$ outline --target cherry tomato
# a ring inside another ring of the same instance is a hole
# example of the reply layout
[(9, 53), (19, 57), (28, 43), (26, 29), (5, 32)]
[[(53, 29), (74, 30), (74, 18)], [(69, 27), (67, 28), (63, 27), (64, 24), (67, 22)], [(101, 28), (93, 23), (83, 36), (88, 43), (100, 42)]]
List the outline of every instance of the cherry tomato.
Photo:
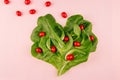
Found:
[(76, 41), (72, 44), (76, 47), (78, 47), (82, 44), (80, 42)]
[(29, 5), (31, 2), (31, 0), (26, 0), (23, 2), (27, 5)]
[(84, 25), (81, 25), (79, 26), (82, 31), (84, 29)]
[(51, 46), (51, 52), (55, 53), (57, 50), (55, 46)]
[(16, 11), (16, 15), (18, 16), (22, 16), (22, 12), (20, 11)]
[(31, 14), (35, 14), (36, 12), (36, 10), (34, 9), (30, 9), (29, 12)]
[(65, 36), (63, 41), (68, 42), (69, 41), (69, 37), (67, 36)]
[(46, 1), (45, 4), (46, 8), (47, 7), (51, 6), (51, 2), (50, 1)]
[(44, 32), (40, 32), (39, 35), (41, 37), (45, 36), (47, 34)]
[(8, 0), (4, 0), (5, 5), (6, 4), (9, 4), (11, 2)]
[(93, 41), (94, 41), (94, 36), (90, 36), (90, 40)]
[(73, 54), (69, 54), (66, 56), (66, 60), (70, 60), (68, 61), (74, 60), (74, 55)]
[(41, 48), (37, 48), (34, 50), (38, 53), (42, 53), (42, 49)]
[(62, 12), (61, 15), (63, 18), (67, 18), (67, 13), (66, 12)]

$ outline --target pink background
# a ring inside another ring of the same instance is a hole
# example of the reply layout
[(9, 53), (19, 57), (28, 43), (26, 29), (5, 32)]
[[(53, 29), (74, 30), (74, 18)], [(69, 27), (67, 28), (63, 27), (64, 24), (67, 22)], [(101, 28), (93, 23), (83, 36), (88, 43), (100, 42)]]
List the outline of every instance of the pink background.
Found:
[[(3, 0), (0, 0), (0, 80), (120, 80), (120, 53), (119, 49), (120, 41), (119, 43), (120, 38), (118, 39), (117, 40), (119, 32), (120, 34), (119, 28), (117, 29), (120, 17), (120, 4), (119, 6), (120, 1), (110, 0), (49, 0), (54, 4), (50, 7), (46, 8), (44, 5), (45, 0), (31, 0), (32, 4), (28, 6), (24, 5), (23, 0), (11, 0), (11, 4), (7, 5), (3, 4)], [(44, 15), (48, 13), (50, 13), (54, 15), (57, 21), (63, 25), (65, 25), (66, 19), (63, 19), (60, 15), (61, 11), (65, 11), (69, 14), (67, 15), (70, 16), (74, 14), (81, 14), (85, 17), (84, 18), (92, 22), (93, 24), (93, 31), (98, 37), (99, 41), (97, 51), (93, 53), (89, 56), (89, 58), (88, 62), (79, 65), (75, 67), (74, 67), (65, 74), (64, 75), (59, 77), (57, 76), (57, 72), (55, 68), (49, 64), (35, 58), (31, 56), (30, 48), (31, 48), (32, 43), (30, 39), (31, 31), (35, 28), (37, 19), (39, 16)], [(32, 8), (34, 8), (37, 10), (37, 14), (33, 15), (29, 15), (28, 10)], [(16, 10), (20, 10), (24, 13), (22, 17), (18, 17), (14, 14)], [(112, 27), (113, 25), (114, 23), (114, 28)]]

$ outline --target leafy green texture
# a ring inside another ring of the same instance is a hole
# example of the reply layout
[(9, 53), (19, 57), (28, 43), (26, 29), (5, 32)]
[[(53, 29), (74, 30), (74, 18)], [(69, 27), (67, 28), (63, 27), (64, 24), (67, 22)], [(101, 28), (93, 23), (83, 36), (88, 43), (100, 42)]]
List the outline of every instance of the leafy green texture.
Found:
[[(39, 17), (38, 19), (37, 26), (33, 31), (31, 35), (31, 39), (34, 43), (31, 48), (31, 52), (34, 57), (49, 63), (56, 67), (56, 68), (58, 71), (58, 75), (62, 75), (63, 74), (67, 71), (72, 67), (81, 63), (87, 61), (88, 57), (90, 52), (94, 52), (96, 49), (96, 48), (98, 41), (96, 36), (92, 32), (92, 26), (91, 22), (88, 21), (83, 19), (84, 18), (80, 15), (74, 15), (68, 18), (66, 25), (64, 28), (58, 23), (56, 21), (52, 15), (51, 14), (47, 14), (47, 15)], [(69, 54), (74, 54), (74, 60), (67, 60), (66, 57)], [(76, 47), (73, 45), (74, 41), (77, 41), (81, 43), (82, 44), (78, 47)], [(51, 46), (53, 46), (54, 45), (56, 47), (57, 51), (55, 53), (51, 52)], [(38, 54), (36, 51), (36, 48), (40, 48), (42, 49), (42, 53)], [(43, 37), (40, 37), (39, 34), (40, 32), (44, 32), (47, 34)], [(69, 37), (69, 41), (68, 42), (64, 42), (64, 37), (67, 36)], [(79, 26), (79, 25), (83, 25), (84, 27), (84, 29), (82, 31)], [(92, 42), (90, 39), (91, 34), (94, 38), (94, 39)]]

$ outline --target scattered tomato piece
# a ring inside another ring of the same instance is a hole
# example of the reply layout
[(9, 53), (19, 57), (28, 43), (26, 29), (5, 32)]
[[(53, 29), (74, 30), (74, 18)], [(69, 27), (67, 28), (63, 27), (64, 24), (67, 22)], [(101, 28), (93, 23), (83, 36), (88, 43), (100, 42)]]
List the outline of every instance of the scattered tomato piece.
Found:
[(80, 42), (76, 41), (75, 40), (73, 44), (75, 47), (79, 47), (81, 45)]
[(55, 53), (57, 50), (55, 46), (51, 46), (51, 52)]
[(41, 37), (43, 37), (47, 34), (44, 32), (40, 32), (39, 35)]
[(22, 12), (20, 11), (16, 11), (16, 15), (18, 16), (22, 16)]
[(29, 5), (31, 2), (31, 0), (26, 0), (23, 2), (27, 5)]
[(67, 18), (67, 13), (66, 12), (62, 12), (61, 15), (63, 18)]
[(69, 54), (66, 56), (66, 60), (70, 60), (68, 61), (74, 60), (74, 55), (73, 54)]
[(65, 36), (63, 41), (66, 42), (70, 41), (69, 40), (69, 37), (67, 36)]
[(35, 14), (36, 12), (36, 10), (34, 9), (30, 9), (29, 12), (31, 14)]
[(40, 48), (36, 48), (35, 52), (36, 51), (38, 53), (42, 53), (42, 49)]
[(51, 6), (51, 2), (50, 1), (46, 1), (45, 4), (46, 8), (47, 7)]
[(4, 0), (5, 5), (6, 4), (9, 4), (11, 2), (8, 0)]
[(80, 24), (82, 25), (79, 25), (80, 29), (83, 30), (84, 29), (84, 25)]
[(94, 41), (94, 36), (90, 36), (90, 40), (93, 41)]

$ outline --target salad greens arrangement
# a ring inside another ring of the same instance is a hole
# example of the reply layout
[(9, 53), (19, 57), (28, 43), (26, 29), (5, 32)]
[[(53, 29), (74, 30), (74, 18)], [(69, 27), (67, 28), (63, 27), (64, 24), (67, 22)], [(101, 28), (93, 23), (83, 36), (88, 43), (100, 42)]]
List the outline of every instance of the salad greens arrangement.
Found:
[(39, 17), (37, 22), (37, 26), (33, 31), (31, 35), (31, 39), (34, 43), (31, 48), (31, 52), (34, 57), (49, 63), (53, 65), (58, 71), (58, 75), (61, 75), (68, 71), (70, 68), (88, 60), (88, 55), (89, 57), (90, 52), (94, 52), (96, 49), (97, 44), (98, 42), (97, 38), (93, 32), (92, 31), (92, 26), (91, 22), (88, 21), (83, 19), (84, 18), (80, 15), (74, 15), (68, 18), (67, 22), (66, 23), (65, 27), (63, 27), (58, 23), (56, 21), (52, 15), (51, 14), (47, 14), (47, 15)]

